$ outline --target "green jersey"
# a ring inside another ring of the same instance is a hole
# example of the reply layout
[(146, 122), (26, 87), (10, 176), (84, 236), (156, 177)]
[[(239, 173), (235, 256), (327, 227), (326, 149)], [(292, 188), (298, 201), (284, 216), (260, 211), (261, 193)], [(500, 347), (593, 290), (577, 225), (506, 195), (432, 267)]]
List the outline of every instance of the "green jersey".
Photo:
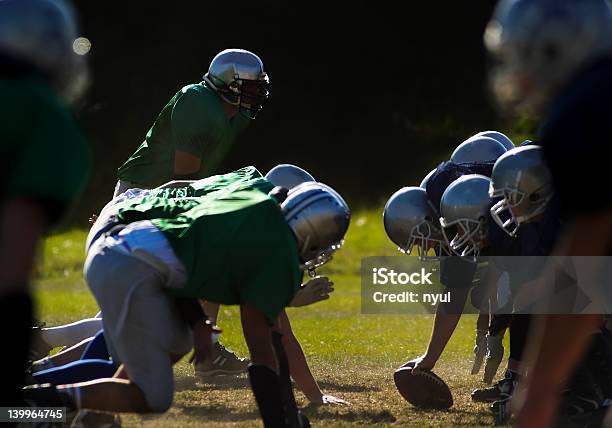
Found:
[(211, 192), (216, 191), (232, 192), (239, 189), (251, 187), (259, 187), (266, 193), (271, 190), (269, 181), (265, 180), (257, 180), (262, 177), (261, 173), (253, 166), (248, 166), (230, 173), (211, 176), (192, 182), (184, 187), (157, 189), (151, 190), (154, 196), (165, 198), (187, 198), (203, 196)]
[(230, 120), (223, 108), (223, 102), (218, 95), (203, 82), (186, 86), (176, 93), (163, 109), (146, 135), (145, 140), (136, 151), (118, 170), (119, 179), (129, 181), (143, 188), (154, 188), (175, 178), (174, 169), (175, 150), (181, 150), (202, 159), (201, 167), (196, 178), (209, 176), (218, 166), (239, 134), (246, 128), (249, 120), (238, 113)]
[[(274, 186), (252, 166), (232, 173), (208, 178), (196, 183), (188, 189), (170, 189), (162, 195), (151, 195), (126, 202), (119, 212), (119, 220), (126, 223), (148, 219), (166, 235), (178, 257), (186, 268), (188, 280), (183, 290), (177, 291), (179, 295), (199, 298), (226, 305), (250, 303), (264, 313), (271, 323), (275, 321), (282, 310), (288, 304), (300, 285), (302, 274), (300, 269), (296, 241), (284, 218), (279, 205), (268, 193)], [(188, 192), (186, 198), (173, 198), (171, 193), (175, 193)]]
[(89, 175), (91, 163), (89, 148), (75, 120), (63, 102), (44, 80), (36, 78), (9, 78), (0, 80), (0, 139), (1, 167), (0, 194), (3, 201), (15, 197), (31, 197), (42, 202), (52, 222), (58, 219), (81, 191)]

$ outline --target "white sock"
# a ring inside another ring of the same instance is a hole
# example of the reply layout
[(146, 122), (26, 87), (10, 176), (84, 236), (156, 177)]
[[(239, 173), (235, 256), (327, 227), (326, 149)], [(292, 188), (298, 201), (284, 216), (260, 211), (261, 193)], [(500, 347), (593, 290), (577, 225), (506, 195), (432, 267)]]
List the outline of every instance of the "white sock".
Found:
[(68, 346), (68, 347), (80, 342), (85, 339), (94, 336), (98, 331), (102, 329), (102, 318), (88, 318), (73, 323), (60, 326), (41, 329), (41, 335), (43, 340), (52, 347)]

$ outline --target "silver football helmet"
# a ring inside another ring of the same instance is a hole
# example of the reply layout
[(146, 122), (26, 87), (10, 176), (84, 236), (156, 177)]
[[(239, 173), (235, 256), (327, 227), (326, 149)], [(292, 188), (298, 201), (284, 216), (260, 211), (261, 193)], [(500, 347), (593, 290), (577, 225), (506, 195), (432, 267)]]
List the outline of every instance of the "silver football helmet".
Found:
[(453, 152), (450, 159), (453, 163), (468, 163), (494, 161), (506, 152), (506, 148), (496, 140), (492, 138), (483, 136), (474, 136), (459, 144)]
[[(393, 194), (386, 203), (383, 214), (383, 222), (388, 238), (397, 245), (399, 250), (410, 255), (416, 244), (418, 260), (437, 260), (440, 256), (449, 255), (448, 247), (440, 226), (437, 212), (424, 189), (420, 187), (404, 187)], [(428, 255), (429, 249), (434, 249), (435, 255)]]
[(567, 82), (576, 71), (601, 56), (612, 52), (612, 19), (608, 2), (604, 0), (566, 0), (562, 1), (502, 0), (498, 5), (484, 35), (485, 45), (499, 65), (492, 70), (490, 82), (494, 93), (502, 105), (509, 107), (525, 107), (536, 111), (542, 109), (559, 88)]
[(302, 269), (307, 270), (312, 274), (316, 268), (331, 260), (332, 254), (342, 246), (345, 234), (348, 228), (350, 220), (350, 210), (347, 204), (339, 194), (330, 187), (322, 183), (314, 182), (305, 182), (291, 189), (281, 205), (282, 211), (289, 226), (297, 239), (298, 251), (302, 263)]
[[(487, 239), (489, 222), (489, 213), (491, 204), (488, 192), (490, 183), (490, 179), (482, 175), (476, 174), (469, 174), (459, 178), (449, 185), (442, 197), (440, 205), (442, 232), (450, 247), (457, 255), (477, 258)], [(454, 236), (449, 238), (449, 228), (454, 229)]]
[(506, 150), (510, 150), (516, 147), (515, 146), (511, 139), (504, 134), (498, 131), (488, 131), (483, 131), (476, 134), (469, 139), (482, 136), (492, 138), (494, 139), (504, 146)]
[(316, 182), (315, 178), (309, 173), (300, 167), (290, 164), (279, 164), (271, 169), (265, 176), (266, 179), (276, 186), (280, 186), (289, 190), (305, 182)]
[(420, 187), (424, 189), (426, 189), (428, 183), (430, 178), (431, 178), (436, 171), (438, 169), (434, 168), (424, 177), (419, 186)]
[(492, 198), (500, 197), (504, 198), (491, 207), (491, 215), (495, 222), (507, 233), (514, 237), (521, 223), (526, 222), (545, 211), (547, 205), (554, 193), (552, 176), (542, 157), (542, 149), (538, 146), (532, 145), (517, 148), (508, 152), (499, 158), (494, 166), (491, 179), (489, 194)]
[(203, 79), (210, 87), (216, 91), (225, 102), (239, 107), (239, 111), (250, 119), (254, 119), (269, 96), (269, 86), (270, 82), (261, 60), (257, 55), (249, 51), (241, 49), (226, 49), (215, 56), (210, 64), (208, 72), (204, 75)]
[(47, 77), (56, 90), (69, 101), (76, 99), (84, 91), (87, 81), (87, 73), (84, 57), (84, 52), (76, 48), (77, 24), (72, 8), (62, 0), (0, 0), (0, 53), (33, 66)]

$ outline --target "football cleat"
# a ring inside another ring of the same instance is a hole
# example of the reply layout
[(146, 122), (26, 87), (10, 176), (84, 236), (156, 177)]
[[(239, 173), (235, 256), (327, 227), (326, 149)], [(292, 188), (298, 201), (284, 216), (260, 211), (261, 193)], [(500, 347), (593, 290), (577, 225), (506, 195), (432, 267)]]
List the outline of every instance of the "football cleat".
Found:
[(603, 394), (597, 383), (593, 374), (590, 369), (588, 360), (583, 360), (576, 370), (571, 380), (568, 384), (568, 388), (564, 391), (562, 396), (559, 414), (565, 416), (572, 416), (590, 414), (598, 410), (603, 405), (604, 401)]
[(474, 390), (471, 395), (473, 401), (480, 402), (493, 402), (509, 398), (512, 394), (518, 380), (518, 375), (514, 372), (507, 370), (504, 378), (498, 381), (493, 385), (489, 387)]
[(504, 399), (496, 401), (490, 406), (490, 409), (493, 414), (494, 418), (494, 426), (506, 425), (510, 419), (512, 415), (511, 398), (509, 397)]
[(587, 355), (587, 363), (591, 372), (605, 399), (612, 399), (612, 335), (605, 327), (600, 333), (595, 335), (589, 352)]
[(213, 348), (210, 357), (195, 366), (195, 376), (202, 378), (209, 378), (217, 376), (230, 375), (238, 375), (246, 372), (249, 364), (249, 360), (245, 358), (238, 358), (234, 352), (227, 349), (218, 342), (213, 344)]

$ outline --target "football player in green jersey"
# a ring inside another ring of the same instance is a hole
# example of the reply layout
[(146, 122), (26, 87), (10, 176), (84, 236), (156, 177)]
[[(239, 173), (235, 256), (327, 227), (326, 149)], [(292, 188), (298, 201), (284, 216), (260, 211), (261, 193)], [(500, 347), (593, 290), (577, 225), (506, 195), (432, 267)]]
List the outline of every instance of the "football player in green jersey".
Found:
[[(213, 174), (235, 140), (262, 108), (269, 95), (269, 78), (259, 57), (254, 53), (241, 49), (225, 49), (214, 57), (202, 82), (185, 86), (173, 96), (162, 110), (146, 135), (145, 140), (126, 162), (119, 168), (115, 196), (130, 188), (152, 189), (171, 180), (187, 180), (203, 178)], [(220, 344), (216, 344), (211, 358), (194, 367), (198, 375), (206, 377), (222, 374), (237, 374), (245, 371), (248, 363), (245, 359), (239, 358)], [(205, 302), (205, 307), (212, 321), (216, 321), (220, 306)]]
[[(287, 192), (267, 181), (253, 166), (228, 174), (206, 178), (185, 187), (146, 191), (133, 190), (134, 198), (119, 198), (104, 209), (88, 237), (88, 255), (85, 267), (86, 279), (103, 312), (105, 336), (112, 358), (123, 363), (123, 377), (55, 387), (31, 387), (27, 396), (42, 404), (53, 404), (115, 412), (164, 412), (171, 405), (173, 393), (172, 364), (194, 347), (193, 360), (203, 359), (211, 351), (213, 330), (197, 299), (230, 305), (240, 305), (243, 331), (253, 361), (248, 370), (251, 384), (265, 426), (285, 426), (297, 412), (288, 378), (279, 377), (287, 367), (285, 349), (291, 363), (289, 369), (298, 386), (313, 403), (344, 403), (337, 398), (323, 395), (311, 374), (300, 346), (292, 332), (284, 309), (298, 296), (303, 270), (313, 270), (330, 259), (332, 254), (341, 244), (349, 223), (350, 211), (343, 199), (331, 187), (315, 182), (306, 182)], [(272, 343), (272, 330), (282, 333), (281, 345)]]
[(32, 305), (28, 285), (38, 242), (45, 232), (58, 221), (80, 192), (89, 174), (90, 162), (89, 149), (74, 119), (68, 109), (68, 100), (76, 97), (84, 85), (84, 58), (76, 53), (73, 48), (76, 37), (76, 23), (71, 8), (61, 0), (1, 0), (0, 5), (0, 128), (0, 154), (2, 175), (0, 193), (0, 321), (3, 339), (11, 343), (12, 353), (2, 353), (1, 365), (7, 368), (5, 376), (0, 385), (0, 406), (19, 405), (29, 343), (29, 331), (32, 321)]
[(147, 134), (144, 141), (134, 153), (118, 170), (118, 180), (115, 195), (122, 193), (129, 188), (151, 189), (174, 179), (201, 179), (214, 172), (237, 137), (262, 108), (269, 95), (269, 78), (259, 57), (253, 53), (242, 49), (227, 49), (215, 56), (202, 82), (185, 86), (173, 96), (160, 113)]

